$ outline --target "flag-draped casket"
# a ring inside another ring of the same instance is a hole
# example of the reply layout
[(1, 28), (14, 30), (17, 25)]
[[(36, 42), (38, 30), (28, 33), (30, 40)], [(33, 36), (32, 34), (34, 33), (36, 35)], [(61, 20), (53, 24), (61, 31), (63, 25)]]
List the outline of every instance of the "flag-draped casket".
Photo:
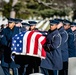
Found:
[(31, 56), (38, 57), (42, 59), (45, 59), (46, 55), (46, 53), (43, 47), (43, 46), (46, 41), (46, 37), (41, 34), (40, 32), (34, 31), (25, 31), (27, 32), (23, 31), (25, 32), (20, 32), (20, 33), (15, 35), (12, 39), (12, 44), (11, 51), (12, 49), (12, 54), (19, 55), (24, 55)]

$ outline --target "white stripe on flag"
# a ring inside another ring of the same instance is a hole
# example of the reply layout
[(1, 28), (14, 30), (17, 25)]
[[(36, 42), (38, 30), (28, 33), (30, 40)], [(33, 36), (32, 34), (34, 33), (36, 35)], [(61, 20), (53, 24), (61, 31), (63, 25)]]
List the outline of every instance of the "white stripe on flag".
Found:
[(23, 38), (23, 53), (26, 54), (26, 49), (27, 51), (26, 47), (28, 40), (27, 41), (28, 34), (31, 32), (29, 31), (27, 32), (26, 32)]
[(30, 53), (29, 54), (33, 55), (34, 51), (35, 42), (39, 43), (35, 40), (35, 39), (38, 34), (41, 34), (38, 32), (34, 32), (31, 37), (30, 46)]
[(42, 48), (42, 44), (41, 43), (45, 37), (43, 36), (41, 36), (38, 41), (39, 41), (38, 46), (39, 51), (38, 49), (38, 54), (41, 58), (42, 57), (41, 53), (43, 52), (41, 52)]

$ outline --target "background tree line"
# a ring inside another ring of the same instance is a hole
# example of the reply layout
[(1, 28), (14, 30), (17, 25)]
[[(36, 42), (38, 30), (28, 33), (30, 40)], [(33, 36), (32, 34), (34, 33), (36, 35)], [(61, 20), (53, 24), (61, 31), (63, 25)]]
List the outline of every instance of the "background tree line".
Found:
[[(12, 17), (11, 14), (12, 11), (15, 13), (13, 17), (16, 18), (14, 17), (19, 18), (25, 19), (28, 18), (29, 16), (33, 16), (31, 17), (36, 16), (40, 16), (44, 18), (54, 16), (52, 15), (65, 16), (67, 15), (68, 16), (70, 11), (74, 11), (74, 14), (76, 10), (75, 6), (76, 8), (76, 0), (9, 0), (9, 2), (7, 3), (4, 1), (1, 2), (2, 8), (3, 16), (8, 17)], [(12, 3), (16, 2), (15, 3), (15, 4)], [(75, 17), (76, 16), (72, 17), (75, 18)]]

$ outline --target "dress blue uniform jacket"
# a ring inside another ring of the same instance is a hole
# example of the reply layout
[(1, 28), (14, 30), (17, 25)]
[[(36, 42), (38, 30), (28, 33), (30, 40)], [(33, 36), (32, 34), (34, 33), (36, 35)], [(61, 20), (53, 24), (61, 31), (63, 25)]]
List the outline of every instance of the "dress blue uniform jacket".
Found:
[(49, 41), (49, 45), (47, 42), (47, 46), (51, 46), (48, 48), (50, 48), (50, 52), (46, 52), (46, 58), (44, 60), (43, 58), (40, 65), (43, 69), (44, 68), (52, 70), (61, 70), (62, 68), (62, 64), (63, 66), (62, 61), (61, 48), (61, 40), (62, 40), (58, 30), (57, 29), (53, 31), (48, 31), (47, 38), (48, 43)]
[(67, 43), (68, 39), (68, 32), (67, 34), (66, 29), (65, 31), (63, 27), (59, 28), (61, 29), (58, 29), (60, 34), (62, 38), (61, 49), (63, 62), (69, 61), (68, 60), (68, 41)]
[(11, 60), (11, 46), (12, 38), (14, 35), (19, 33), (19, 28), (15, 27), (11, 30), (8, 26), (7, 28), (3, 29), (1, 35), (2, 35), (1, 42), (1, 43), (4, 47), (4, 52), (2, 56), (1, 62), (1, 66), (15, 68), (13, 67), (17, 67), (15, 63)]
[(75, 57), (75, 52), (74, 39), (74, 35), (71, 29), (70, 28), (66, 30), (68, 34), (68, 45), (69, 57)]
[(76, 56), (76, 31), (72, 32), (74, 33), (74, 40), (75, 52), (75, 58)]

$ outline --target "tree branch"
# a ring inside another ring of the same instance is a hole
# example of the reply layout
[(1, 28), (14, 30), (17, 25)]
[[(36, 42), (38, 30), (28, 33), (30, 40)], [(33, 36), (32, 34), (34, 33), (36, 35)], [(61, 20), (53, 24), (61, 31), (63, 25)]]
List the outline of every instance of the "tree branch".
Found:
[(61, 5), (63, 4), (59, 5), (58, 3), (53, 3), (51, 0), (51, 3), (46, 3), (40, 0), (37, 0), (38, 3), (43, 5), (49, 8), (56, 10), (60, 10), (64, 8), (66, 6)]
[[(72, 1), (67, 4), (67, 2), (62, 1), (58, 2), (60, 1), (57, 1), (51, 0), (50, 3), (47, 3), (40, 0), (37, 0), (38, 3), (43, 5), (49, 8), (54, 9), (60, 10), (68, 7), (71, 8), (73, 7), (74, 3)], [(63, 2), (63, 4), (61, 3)]]

